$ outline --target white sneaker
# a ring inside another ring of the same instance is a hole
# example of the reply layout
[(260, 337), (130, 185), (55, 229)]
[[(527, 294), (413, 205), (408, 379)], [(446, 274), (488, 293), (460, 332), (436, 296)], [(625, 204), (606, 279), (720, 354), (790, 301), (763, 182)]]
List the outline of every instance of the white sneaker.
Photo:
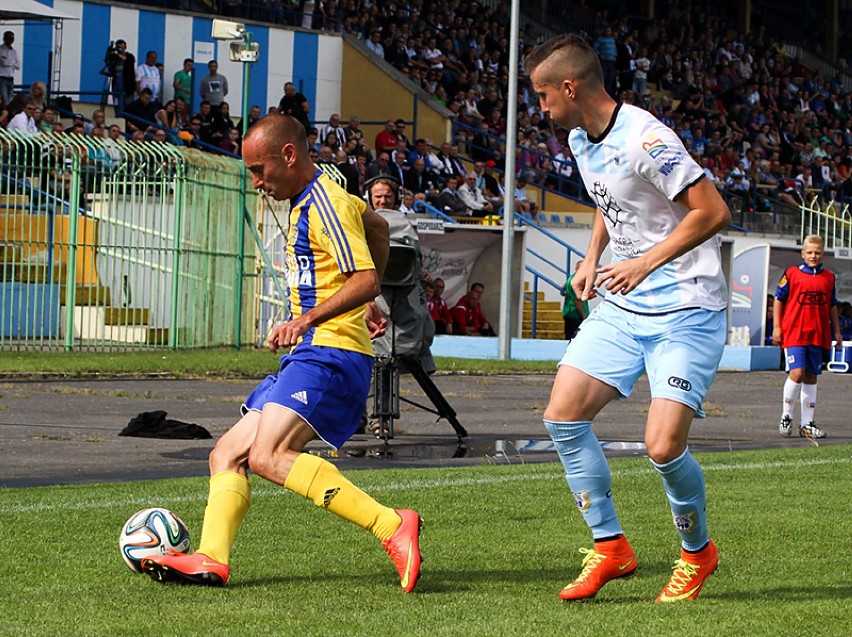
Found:
[(812, 438), (816, 439), (821, 438), (825, 438), (826, 434), (823, 430), (816, 426), (812, 420), (808, 424), (800, 427), (799, 432), (800, 437)]
[(779, 424), (779, 434), (784, 437), (792, 437), (793, 432), (792, 425), (792, 420), (790, 416), (784, 415), (781, 420)]

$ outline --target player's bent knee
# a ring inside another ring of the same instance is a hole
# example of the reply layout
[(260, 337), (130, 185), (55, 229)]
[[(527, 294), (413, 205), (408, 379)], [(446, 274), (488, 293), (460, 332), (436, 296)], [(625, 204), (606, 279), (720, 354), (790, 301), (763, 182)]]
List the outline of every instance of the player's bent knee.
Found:
[(684, 451), (686, 446), (683, 442), (676, 440), (668, 440), (650, 441), (646, 440), (646, 445), (648, 457), (656, 464), (666, 464), (679, 457)]

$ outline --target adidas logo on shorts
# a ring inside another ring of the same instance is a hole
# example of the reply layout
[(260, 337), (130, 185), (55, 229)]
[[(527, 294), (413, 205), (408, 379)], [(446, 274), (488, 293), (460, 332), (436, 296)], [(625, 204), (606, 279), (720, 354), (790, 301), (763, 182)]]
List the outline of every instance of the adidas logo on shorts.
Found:
[(292, 398), (306, 405), (308, 404), (307, 396), (307, 392), (303, 390), (304, 391), (299, 391), (291, 394), (291, 398)]

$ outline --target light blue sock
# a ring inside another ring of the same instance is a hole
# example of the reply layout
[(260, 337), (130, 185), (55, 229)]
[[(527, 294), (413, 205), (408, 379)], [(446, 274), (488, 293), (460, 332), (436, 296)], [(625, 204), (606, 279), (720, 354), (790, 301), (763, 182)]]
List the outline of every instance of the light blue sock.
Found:
[(679, 457), (666, 464), (652, 463), (661, 476), (673, 515), (675, 526), (681, 538), (683, 548), (689, 551), (701, 550), (709, 540), (707, 528), (705, 482), (702, 469), (687, 448)]
[(577, 505), (596, 539), (622, 534), (622, 530), (614, 506), (611, 490), (611, 475), (609, 467), (598, 440), (592, 431), (590, 421), (568, 422), (557, 422), (544, 420), (544, 424), (555, 444), (557, 452), (564, 467), (567, 480)]

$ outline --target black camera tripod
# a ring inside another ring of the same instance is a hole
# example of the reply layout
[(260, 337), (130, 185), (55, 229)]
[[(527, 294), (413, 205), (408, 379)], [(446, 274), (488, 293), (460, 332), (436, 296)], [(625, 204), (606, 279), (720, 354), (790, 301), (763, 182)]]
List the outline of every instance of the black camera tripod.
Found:
[[(469, 434), (457, 419), (455, 410), (453, 409), (417, 359), (413, 356), (403, 356), (399, 357), (391, 356), (377, 358), (373, 370), (373, 409), (370, 416), (378, 425), (377, 437), (386, 441), (394, 437), (394, 420), (400, 419), (400, 401), (414, 406), (438, 416), (438, 420), (444, 418), (450, 423), (460, 440)], [(402, 371), (410, 372), (433, 405), (434, 409), (401, 396), (399, 390), (399, 378)]]

